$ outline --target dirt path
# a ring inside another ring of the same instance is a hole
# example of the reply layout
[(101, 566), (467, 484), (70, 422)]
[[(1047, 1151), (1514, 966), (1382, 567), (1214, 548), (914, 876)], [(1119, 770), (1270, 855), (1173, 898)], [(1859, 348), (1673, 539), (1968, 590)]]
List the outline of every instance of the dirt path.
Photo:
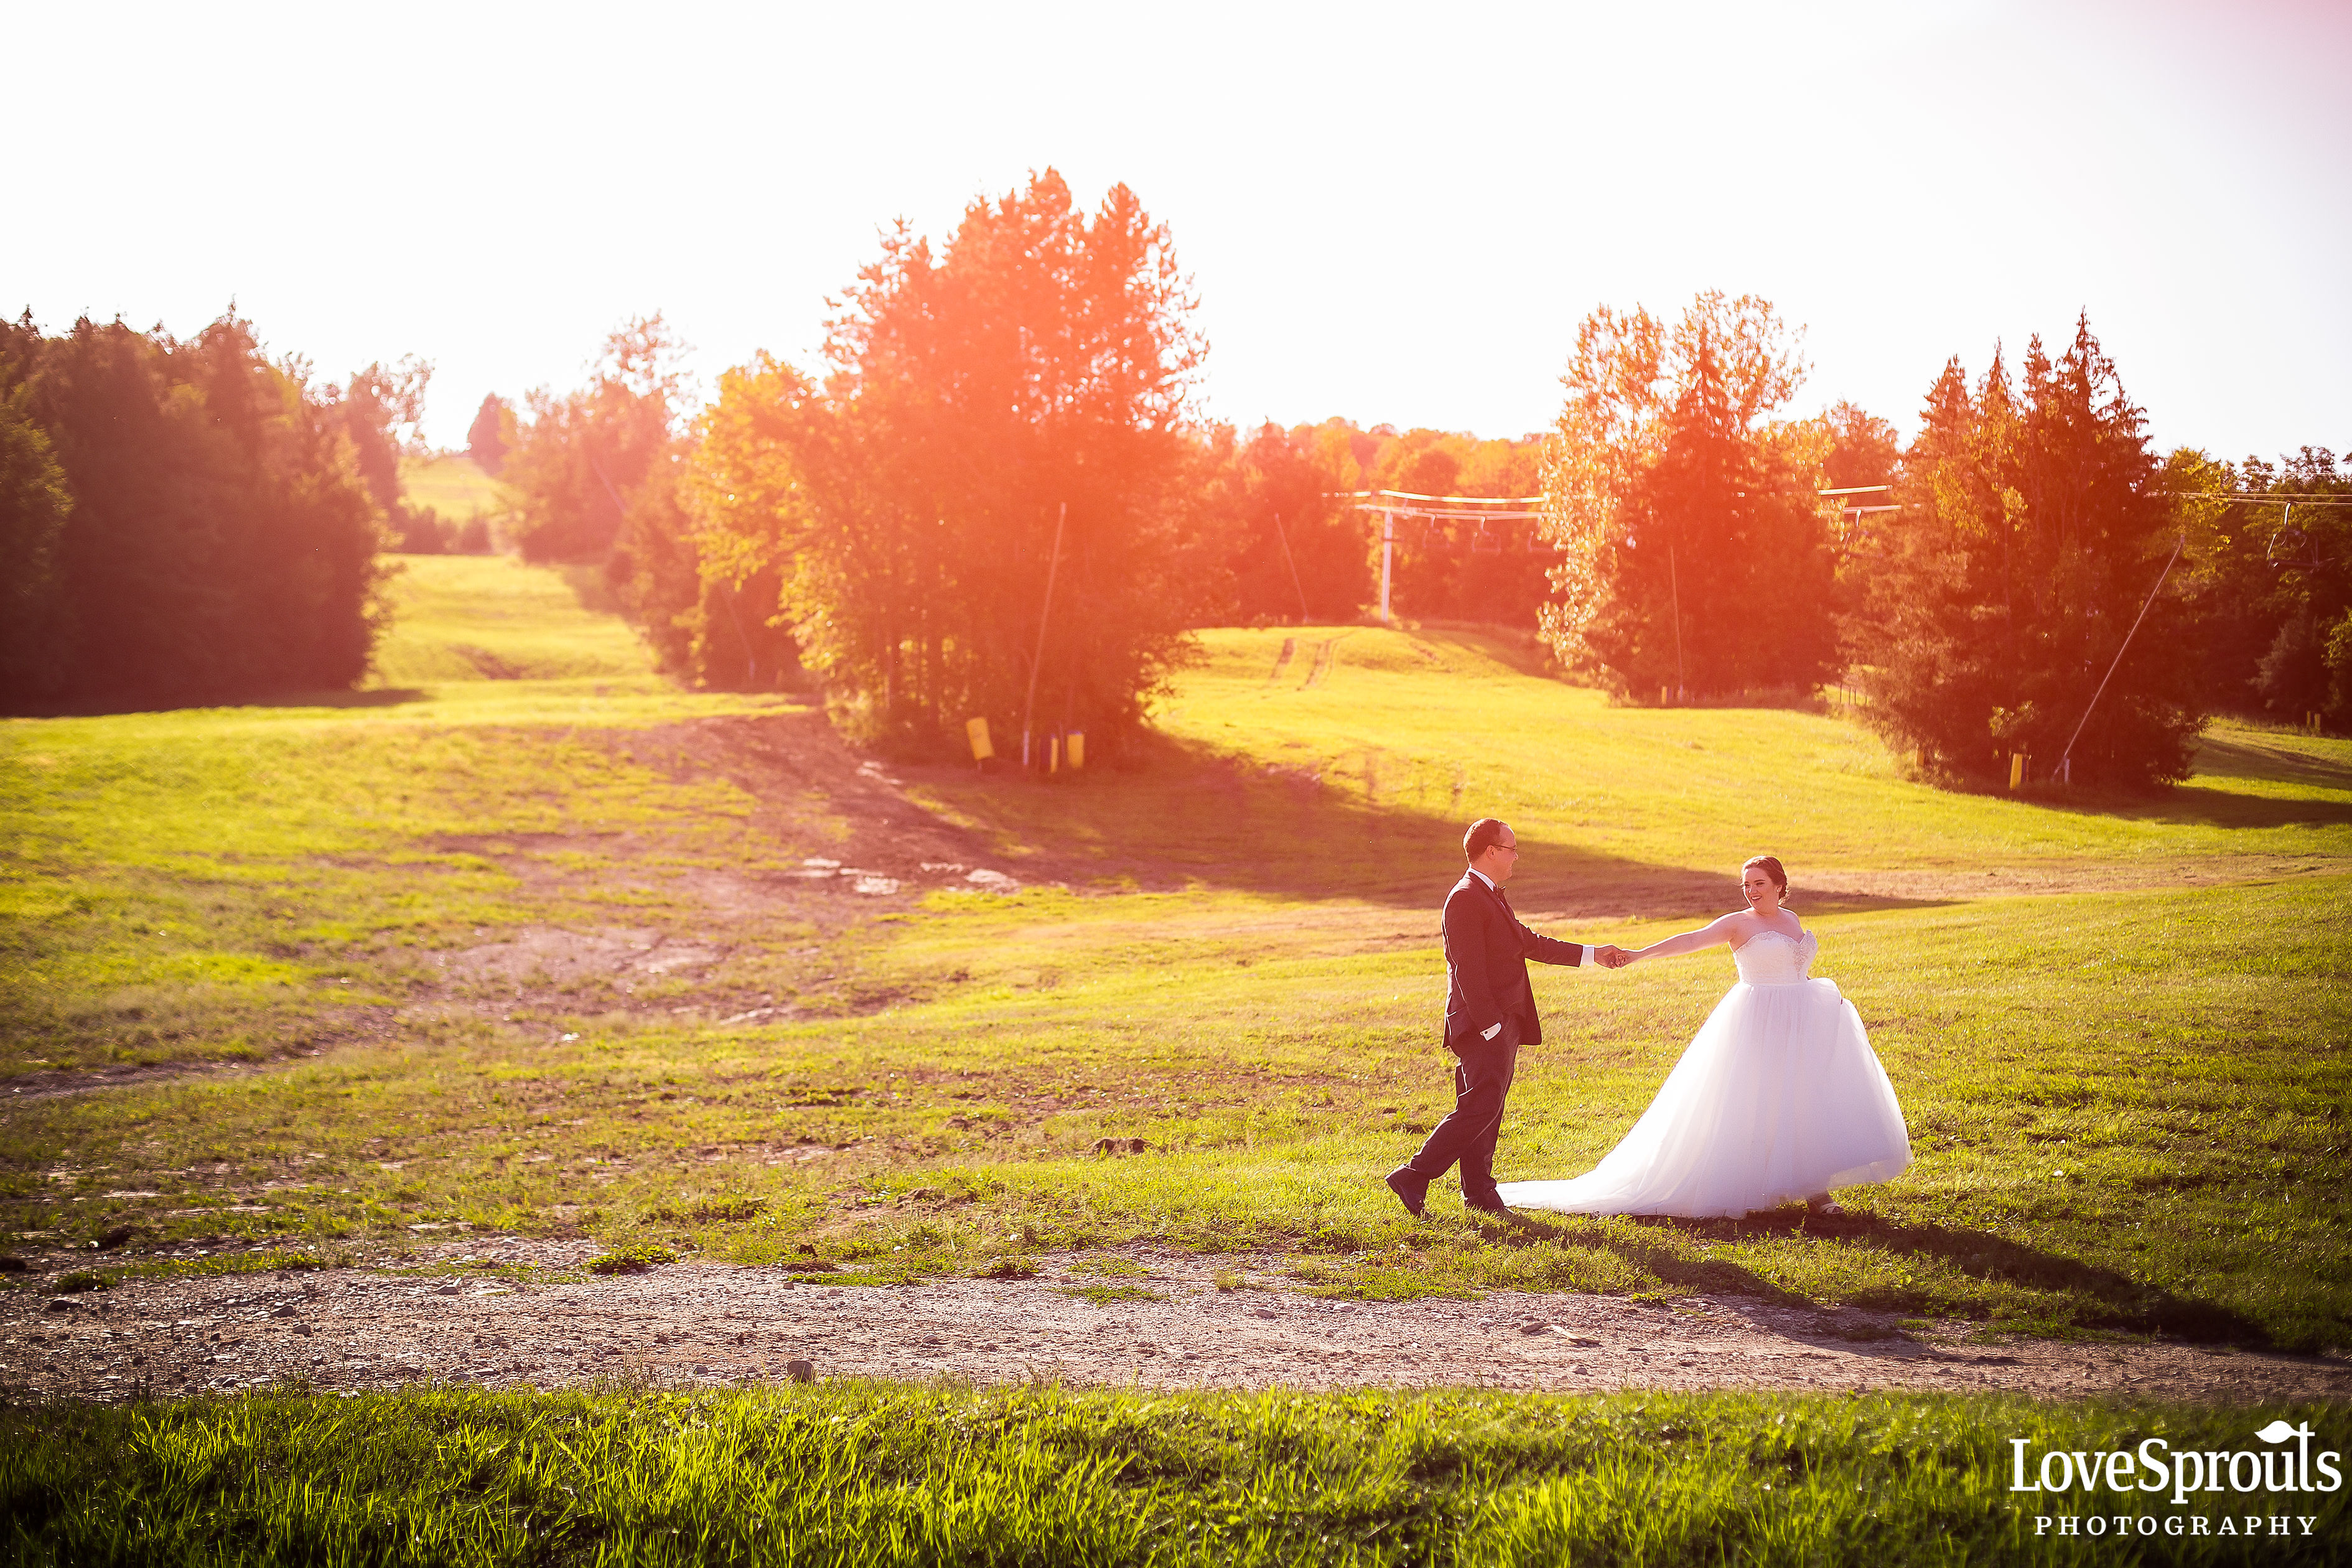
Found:
[[(334, 1390), (385, 1389), (428, 1380), (552, 1389), (621, 1376), (686, 1386), (807, 1375), (1195, 1387), (1480, 1385), (1520, 1390), (1709, 1389), (2006, 1391), (2048, 1397), (2110, 1394), (2231, 1403), (2352, 1397), (2352, 1361), (2167, 1343), (1975, 1342), (1963, 1323), (1916, 1335), (1864, 1312), (1776, 1309), (1742, 1297), (1643, 1303), (1608, 1297), (1497, 1293), (1477, 1301), (1338, 1302), (1297, 1293), (1269, 1258), (1131, 1254), (1050, 1258), (1034, 1280), (945, 1279), (892, 1288), (845, 1287), (777, 1269), (681, 1263), (638, 1275), (514, 1289), (489, 1279), (373, 1268), (125, 1284), (100, 1294), (60, 1299), (25, 1289), (0, 1298), (0, 1387), (13, 1394), (101, 1399), (255, 1388), (295, 1380)], [(486, 1237), (438, 1255), (439, 1260), (576, 1265), (593, 1246)], [(1097, 1302), (1079, 1294), (1089, 1288), (1139, 1293)], [(1218, 1289), (1219, 1270), (1242, 1275), (1242, 1289)]]

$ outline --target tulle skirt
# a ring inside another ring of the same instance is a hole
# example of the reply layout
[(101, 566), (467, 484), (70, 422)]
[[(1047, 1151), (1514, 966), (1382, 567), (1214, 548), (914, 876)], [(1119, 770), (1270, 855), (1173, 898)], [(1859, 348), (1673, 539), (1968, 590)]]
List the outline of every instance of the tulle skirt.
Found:
[(1831, 980), (1813, 979), (1791, 984), (1735, 984), (1712, 1012), (1635, 1126), (1591, 1173), (1573, 1180), (1504, 1183), (1499, 1194), (1509, 1206), (1579, 1214), (1733, 1216), (1823, 1194), (1833, 1188), (1890, 1179), (1910, 1164), (1907, 1132), (1899, 1104), (1855, 1010)]

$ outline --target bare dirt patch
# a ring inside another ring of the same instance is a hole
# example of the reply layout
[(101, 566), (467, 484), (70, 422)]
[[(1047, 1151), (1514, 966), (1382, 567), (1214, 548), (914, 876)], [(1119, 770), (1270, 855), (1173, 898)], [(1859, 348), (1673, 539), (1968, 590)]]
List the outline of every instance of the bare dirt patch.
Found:
[[(259, 1061), (122, 1065), (98, 1068), (46, 1069), (19, 1074), (8, 1080), (5, 1097), (0, 1097), (0, 1115), (7, 1104), (43, 1100), (107, 1089), (204, 1079), (232, 1079), (282, 1068), (289, 1058), (282, 1057)], [(295, 1054), (301, 1057), (317, 1057), (322, 1052), (312, 1047)]]
[(723, 959), (726, 950), (690, 940), (677, 940), (656, 930), (612, 928), (583, 931), (528, 926), (495, 942), (449, 954), (436, 955), (436, 966), (450, 978), (517, 984), (536, 979), (564, 986), (594, 976), (623, 974), (654, 977), (694, 973)]
[[(929, 1280), (892, 1287), (851, 1287), (785, 1269), (678, 1263), (635, 1275), (516, 1283), (493, 1276), (353, 1268), (219, 1279), (135, 1281), (76, 1298), (21, 1287), (0, 1299), (0, 1383), (16, 1394), (103, 1400), (303, 1383), (331, 1389), (384, 1389), (429, 1381), (557, 1388), (619, 1378), (693, 1385), (786, 1379), (804, 1361), (818, 1377), (1028, 1381), (1177, 1387), (1475, 1386), (1575, 1392), (1626, 1388), (1787, 1390), (1935, 1389), (2070, 1397), (2105, 1394), (2227, 1403), (2352, 1397), (2352, 1361), (2166, 1342), (1982, 1342), (1967, 1323), (1909, 1330), (1873, 1313), (1781, 1309), (1736, 1296), (1647, 1302), (1608, 1297), (1497, 1293), (1480, 1300), (1338, 1301), (1299, 1292), (1274, 1257), (1205, 1258), (1136, 1251), (1043, 1258), (1035, 1279)], [(577, 1270), (595, 1245), (482, 1237), (435, 1254), (440, 1261)]]

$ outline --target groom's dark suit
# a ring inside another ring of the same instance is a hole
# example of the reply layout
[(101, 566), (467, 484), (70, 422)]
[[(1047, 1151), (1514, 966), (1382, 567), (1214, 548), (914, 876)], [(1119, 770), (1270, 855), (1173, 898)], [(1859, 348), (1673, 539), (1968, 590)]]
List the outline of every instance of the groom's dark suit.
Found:
[(1497, 1203), (1492, 1160), (1520, 1044), (1538, 1044), (1543, 1037), (1526, 964), (1529, 961), (1579, 966), (1586, 961), (1586, 948), (1540, 935), (1518, 921), (1502, 890), (1467, 870), (1445, 900), (1443, 927), (1449, 981), (1444, 1042), (1456, 1057), (1457, 1105), (1436, 1127), (1406, 1168), (1426, 1184), (1459, 1162), (1464, 1199), (1476, 1206)]

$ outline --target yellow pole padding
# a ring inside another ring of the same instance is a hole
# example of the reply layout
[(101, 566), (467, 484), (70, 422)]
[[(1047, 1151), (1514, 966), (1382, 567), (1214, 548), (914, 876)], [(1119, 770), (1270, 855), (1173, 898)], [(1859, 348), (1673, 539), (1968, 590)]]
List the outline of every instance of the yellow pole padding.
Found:
[(1074, 772), (1083, 768), (1085, 756), (1085, 736), (1083, 731), (1071, 731), (1067, 737), (1067, 764)]
[(1059, 771), (1060, 752), (1060, 738), (1056, 735), (1048, 735), (1047, 742), (1048, 773), (1052, 773)]
[(982, 716), (968, 720), (966, 730), (971, 748), (976, 763), (993, 759), (993, 753), (987, 720)]
[(2022, 780), (2025, 763), (2025, 754), (2021, 752), (2013, 752), (2011, 761), (2009, 782), (2009, 788), (2013, 791), (2021, 787)]

